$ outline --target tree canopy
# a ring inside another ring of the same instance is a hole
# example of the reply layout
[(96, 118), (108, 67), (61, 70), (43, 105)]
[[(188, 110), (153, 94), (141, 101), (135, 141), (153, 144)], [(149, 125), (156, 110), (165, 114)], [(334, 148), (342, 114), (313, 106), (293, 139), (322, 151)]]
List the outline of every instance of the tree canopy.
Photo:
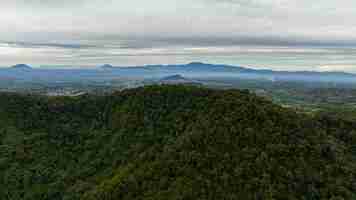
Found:
[(0, 199), (53, 200), (87, 199), (91, 200), (140, 199), (294, 199), (317, 200), (356, 199), (356, 124), (353, 120), (344, 119), (326, 114), (314, 116), (296, 112), (272, 103), (245, 90), (217, 90), (188, 86), (161, 85), (127, 90), (106, 96), (87, 95), (78, 97), (45, 97), (4, 93), (0, 94)]

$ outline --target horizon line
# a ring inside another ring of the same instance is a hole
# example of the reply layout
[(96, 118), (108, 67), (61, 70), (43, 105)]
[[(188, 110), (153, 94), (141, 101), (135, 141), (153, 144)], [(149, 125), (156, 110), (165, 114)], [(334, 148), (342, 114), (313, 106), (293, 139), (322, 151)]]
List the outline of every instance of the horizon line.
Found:
[[(196, 61), (186, 63), (164, 64), (154, 64), (132, 65), (128, 66), (118, 65), (107, 64), (97, 65), (58, 65), (54, 64), (54, 65), (49, 64), (43, 65), (44, 64), (38, 65), (33, 65), (21, 63), (9, 66), (0, 66), (0, 69), (11, 69), (19, 65), (23, 65), (36, 70), (97, 70), (101, 69), (106, 65), (113, 69), (126, 68), (138, 68), (147, 67), (160, 66), (164, 67), (175, 66), (183, 66), (195, 64), (208, 65), (219, 66), (232, 67), (249, 69), (259, 71), (285, 72), (294, 73), (310, 72), (313, 73), (341, 73), (348, 74), (356, 76), (356, 71), (354, 72), (345, 71), (339, 70), (283, 70), (273, 69), (266, 67), (260, 68), (256, 66), (247, 66), (231, 64), (215, 64), (206, 62)], [(50, 68), (55, 67), (57, 68)]]

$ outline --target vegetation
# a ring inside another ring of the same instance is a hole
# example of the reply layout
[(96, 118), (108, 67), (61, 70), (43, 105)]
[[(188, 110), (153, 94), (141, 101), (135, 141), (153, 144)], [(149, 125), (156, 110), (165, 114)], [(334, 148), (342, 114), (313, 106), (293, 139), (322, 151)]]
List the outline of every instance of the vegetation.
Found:
[(106, 96), (58, 97), (54, 98), (4, 93), (0, 95), (0, 199), (52, 200), (61, 199), (69, 200), (80, 199), (98, 200), (131, 199), (268, 199), (294, 199), (317, 200), (356, 199), (356, 121), (325, 113), (318, 115), (306, 115), (274, 104), (245, 90), (216, 90), (186, 86), (148, 86), (140, 88), (128, 90)]

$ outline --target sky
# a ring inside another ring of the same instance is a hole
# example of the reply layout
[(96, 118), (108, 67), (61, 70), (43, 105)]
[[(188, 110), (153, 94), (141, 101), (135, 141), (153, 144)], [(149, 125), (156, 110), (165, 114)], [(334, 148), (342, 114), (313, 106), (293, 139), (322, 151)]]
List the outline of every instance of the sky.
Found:
[(267, 68), (279, 70), (307, 70), (356, 72), (356, 0), (350, 0), (186, 0), (85, 0), (0, 0), (0, 66), (7, 66), (19, 63), (24, 63), (36, 66), (61, 66), (65, 67), (94, 66), (107, 63), (120, 66), (129, 66), (149, 64), (164, 64), (185, 63), (193, 61), (239, 65), (257, 68)]

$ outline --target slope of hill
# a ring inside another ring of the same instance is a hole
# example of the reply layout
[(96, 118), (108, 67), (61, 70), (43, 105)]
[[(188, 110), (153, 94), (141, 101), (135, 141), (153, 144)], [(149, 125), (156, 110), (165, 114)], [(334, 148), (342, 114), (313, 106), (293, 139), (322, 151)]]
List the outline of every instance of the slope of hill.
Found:
[(152, 86), (128, 90), (108, 96), (91, 96), (50, 98), (9, 94), (0, 94), (0, 199), (109, 199), (279, 199), (356, 199), (356, 122), (323, 116), (313, 117), (297, 113), (273, 104), (246, 91), (232, 90), (221, 91), (187, 86), (169, 86)]

